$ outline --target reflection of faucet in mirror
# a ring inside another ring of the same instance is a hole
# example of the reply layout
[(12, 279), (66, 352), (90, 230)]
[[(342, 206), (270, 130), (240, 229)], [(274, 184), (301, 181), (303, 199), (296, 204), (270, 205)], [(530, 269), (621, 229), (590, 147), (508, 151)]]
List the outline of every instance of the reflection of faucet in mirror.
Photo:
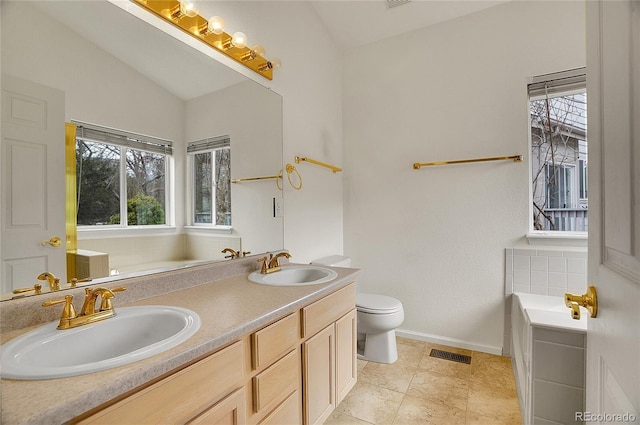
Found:
[(231, 258), (229, 259), (239, 258), (240, 254), (240, 253), (230, 248), (226, 248), (222, 250), (221, 253), (231, 253), (223, 258)]
[(55, 277), (54, 275), (48, 272), (44, 272), (37, 276), (37, 280), (47, 281), (51, 290), (60, 290), (60, 278)]

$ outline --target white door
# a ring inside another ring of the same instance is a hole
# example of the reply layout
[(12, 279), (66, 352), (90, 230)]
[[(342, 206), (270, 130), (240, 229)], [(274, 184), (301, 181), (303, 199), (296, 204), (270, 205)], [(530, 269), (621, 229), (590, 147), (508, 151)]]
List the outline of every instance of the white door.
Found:
[[(10, 293), (14, 288), (32, 286), (39, 282), (36, 278), (41, 272), (48, 271), (66, 282), (65, 187), (65, 137), (64, 92), (6, 75), (2, 75), (1, 179), (1, 259), (0, 266), (1, 294)], [(62, 245), (58, 247), (40, 244), (55, 236), (62, 238)]]
[(587, 1), (587, 83), (589, 123), (589, 261), (588, 279), (597, 289), (599, 309), (597, 317), (589, 320), (587, 339), (587, 370), (586, 411), (593, 415), (585, 418), (588, 422), (609, 423), (640, 423), (640, 79), (640, 0), (608, 1)]

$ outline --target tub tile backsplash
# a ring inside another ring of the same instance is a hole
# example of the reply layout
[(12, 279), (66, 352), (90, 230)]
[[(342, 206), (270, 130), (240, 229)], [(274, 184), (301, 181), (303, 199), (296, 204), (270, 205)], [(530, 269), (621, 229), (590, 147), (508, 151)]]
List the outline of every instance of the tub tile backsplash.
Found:
[(564, 297), (565, 292), (580, 294), (586, 292), (587, 282), (587, 248), (549, 249), (531, 249), (507, 248), (505, 252), (505, 314), (503, 344), (503, 355), (510, 355), (512, 335), (511, 326), (511, 295), (515, 292)]
[(546, 250), (507, 248), (505, 266), (505, 294), (508, 295), (514, 292), (518, 292), (548, 295), (562, 295), (568, 291), (584, 292), (586, 290), (587, 258), (586, 249), (580, 251), (575, 248), (564, 250)]

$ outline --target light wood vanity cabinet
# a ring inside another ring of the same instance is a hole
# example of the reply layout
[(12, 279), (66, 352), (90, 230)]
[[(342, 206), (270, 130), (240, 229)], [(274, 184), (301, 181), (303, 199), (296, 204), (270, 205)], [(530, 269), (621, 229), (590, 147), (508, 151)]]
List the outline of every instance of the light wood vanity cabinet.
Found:
[(225, 417), (233, 419), (230, 423), (244, 423), (244, 416), (246, 409), (244, 405), (244, 394), (231, 397), (226, 396), (235, 390), (244, 391), (241, 387), (244, 380), (243, 355), (244, 351), (243, 344), (239, 341), (180, 371), (80, 421), (73, 423), (88, 424), (130, 424), (134, 425), (151, 424), (206, 423), (219, 423), (206, 421), (202, 418), (211, 417), (222, 419)]
[(91, 415), (71, 423), (90, 424), (219, 424), (248, 424), (257, 425), (320, 424), (327, 418), (356, 382), (356, 333), (355, 282), (248, 335), (229, 346)]
[(323, 423), (355, 384), (357, 377), (356, 328), (355, 285), (351, 284), (302, 309), (303, 321), (303, 334), (308, 337), (302, 344), (303, 363), (304, 423), (308, 425)]

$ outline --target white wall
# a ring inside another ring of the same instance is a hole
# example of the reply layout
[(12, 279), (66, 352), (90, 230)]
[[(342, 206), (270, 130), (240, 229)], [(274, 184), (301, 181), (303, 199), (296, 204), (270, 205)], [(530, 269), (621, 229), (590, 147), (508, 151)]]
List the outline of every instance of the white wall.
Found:
[(308, 3), (301, 1), (244, 1), (240, 2), (203, 2), (199, 4), (202, 16), (219, 15), (225, 19), (227, 32), (244, 31), (251, 45), (259, 43), (265, 47), (267, 58), (279, 57), (283, 66), (275, 70), (273, 80), (269, 81), (240, 65), (228, 62), (231, 67), (275, 91), (283, 96), (284, 161), (294, 164), (303, 177), (303, 188), (296, 191), (286, 185), (284, 195), (285, 229), (284, 247), (293, 255), (292, 262), (307, 262), (329, 254), (342, 253), (343, 243), (343, 221), (342, 174), (334, 174), (329, 170), (314, 165), (294, 163), (294, 156), (306, 156), (322, 161), (342, 166), (342, 114), (341, 103), (342, 93), (341, 56), (338, 46), (334, 44)]
[[(580, 2), (509, 2), (481, 12), (351, 50), (345, 56), (343, 88), (345, 171), (345, 253), (353, 258), (354, 266), (364, 268), (359, 285), (362, 290), (395, 296), (404, 303), (406, 317), (402, 328), (421, 338), (441, 339), (456, 345), (500, 353), (503, 339), (505, 248), (521, 242), (529, 224), (527, 82), (528, 77), (585, 65), (584, 3)], [(414, 162), (524, 154), (524, 163), (496, 162), (411, 169)]]
[[(223, 135), (229, 135), (231, 140), (231, 179), (246, 178), (277, 175), (282, 166), (282, 98), (274, 92), (268, 90), (252, 81), (246, 81), (188, 101), (186, 108), (186, 141), (190, 142)], [(231, 184), (232, 216), (233, 235), (241, 238), (242, 242), (241, 246), (242, 250), (257, 253), (280, 250), (283, 246), (283, 217), (273, 217), (273, 198), (282, 204), (282, 191), (278, 189), (275, 179), (242, 183)], [(187, 209), (191, 210), (190, 204)]]

